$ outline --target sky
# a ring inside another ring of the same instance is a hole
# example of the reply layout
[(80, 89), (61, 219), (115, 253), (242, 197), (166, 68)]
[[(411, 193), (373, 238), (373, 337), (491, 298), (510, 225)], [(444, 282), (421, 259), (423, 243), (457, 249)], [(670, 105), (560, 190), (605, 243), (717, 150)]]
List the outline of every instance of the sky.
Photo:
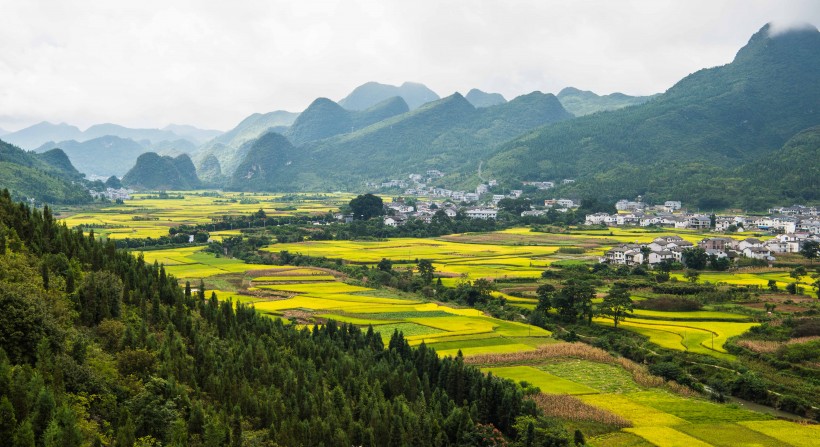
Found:
[(510, 98), (537, 90), (556, 94), (564, 87), (571, 86), (605, 95), (616, 91), (637, 96), (663, 92), (685, 76), (700, 69), (729, 63), (754, 32), (770, 21), (784, 27), (803, 21), (820, 27), (820, 0), (633, 0), (565, 0), (410, 0), (281, 1), (143, 0), (127, 2), (104, 0), (0, 0), (0, 128), (13, 131), (43, 121), (70, 123), (84, 129), (93, 124), (108, 122), (134, 127), (157, 128), (173, 123), (227, 131), (251, 113), (279, 110), (301, 111), (319, 96), (339, 101), (357, 86), (369, 81), (398, 85), (405, 81), (422, 82), (442, 96), (477, 88)]

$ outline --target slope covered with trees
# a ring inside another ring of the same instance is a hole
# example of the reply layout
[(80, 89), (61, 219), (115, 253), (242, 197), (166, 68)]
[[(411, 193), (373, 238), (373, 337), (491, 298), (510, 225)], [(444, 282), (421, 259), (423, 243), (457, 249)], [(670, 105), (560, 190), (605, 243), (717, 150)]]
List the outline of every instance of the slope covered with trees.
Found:
[(8, 189), (14, 197), (19, 199), (28, 198), (41, 202), (74, 204), (89, 202), (91, 197), (84, 186), (84, 181), (68, 160), (65, 154), (58, 150), (50, 151), (44, 154), (36, 154), (28, 152), (0, 140), (0, 187)]
[(393, 97), (401, 97), (409, 107), (411, 109), (415, 109), (426, 103), (441, 99), (438, 95), (423, 84), (406, 82), (399, 86), (388, 85), (375, 82), (368, 82), (356, 88), (346, 97), (339, 101), (339, 105), (349, 110), (364, 110), (374, 106), (379, 103)]
[(152, 152), (148, 152), (139, 156), (134, 167), (128, 171), (122, 179), (122, 183), (127, 186), (140, 189), (172, 189), (176, 190), (193, 189), (200, 187), (200, 182), (196, 174), (196, 170), (189, 156), (183, 154), (174, 158), (167, 156), (161, 156)]
[(42, 212), (16, 204), (6, 191), (0, 193), (0, 422), (0, 439), (12, 446), (150, 445), (197, 446), (285, 445), (382, 446), (423, 445), (502, 445), (503, 437), (515, 439), (516, 445), (569, 445), (570, 437), (563, 427), (543, 417), (519, 386), (465, 365), (461, 357), (440, 359), (425, 346), (412, 350), (400, 333), (394, 333), (386, 347), (379, 334), (330, 321), (324, 327), (300, 330), (264, 316), (243, 305), (220, 301), (202, 285), (181, 287), (159, 264), (150, 265), (126, 252), (116, 250), (112, 241), (105, 243), (56, 223), (47, 207)]
[(653, 96), (631, 96), (620, 93), (614, 93), (606, 95), (598, 95), (590, 91), (584, 91), (571, 87), (566, 87), (559, 92), (557, 96), (565, 108), (576, 116), (582, 116), (603, 111), (615, 110), (634, 105), (642, 104), (650, 100)]
[[(737, 206), (748, 208), (764, 205), (765, 197), (756, 197), (745, 191), (723, 186), (741, 183), (730, 178), (742, 167), (752, 168), (755, 162), (781, 147), (787, 140), (800, 131), (818, 123), (817, 106), (820, 102), (820, 84), (816, 81), (820, 68), (820, 32), (812, 27), (771, 35), (768, 24), (753, 36), (730, 64), (693, 73), (648, 103), (616, 111), (595, 114), (544, 128), (503, 145), (487, 165), (488, 171), (499, 178), (525, 180), (576, 178), (575, 186), (564, 189), (563, 193), (611, 199), (643, 195), (651, 200), (677, 199), (706, 208)], [(779, 188), (787, 187), (780, 178), (769, 178), (769, 182)], [(748, 178), (750, 172), (740, 174)]]

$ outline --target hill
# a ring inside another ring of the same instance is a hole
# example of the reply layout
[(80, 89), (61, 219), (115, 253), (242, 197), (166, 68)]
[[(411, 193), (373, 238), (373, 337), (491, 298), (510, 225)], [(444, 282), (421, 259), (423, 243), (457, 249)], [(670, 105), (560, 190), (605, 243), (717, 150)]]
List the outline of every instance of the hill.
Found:
[(379, 103), (393, 97), (400, 96), (412, 111), (424, 104), (440, 99), (438, 95), (423, 84), (417, 83), (406, 82), (399, 86), (388, 85), (375, 82), (368, 82), (356, 88), (345, 98), (339, 101), (339, 105), (349, 110), (364, 110), (374, 106)]
[(167, 189), (176, 190), (195, 189), (201, 186), (197, 176), (195, 167), (189, 156), (184, 154), (174, 158), (167, 156), (161, 156), (152, 152), (147, 152), (139, 156), (134, 167), (129, 170), (122, 178), (122, 184), (133, 188), (142, 189), (162, 190)]
[[(573, 116), (563, 109), (555, 96), (534, 92), (504, 104), (477, 110), (459, 93), (352, 132), (317, 141), (300, 146), (286, 166), (270, 166), (277, 172), (268, 176), (263, 188), (267, 190), (294, 189), (317, 190), (360, 189), (365, 181), (380, 181), (384, 179), (432, 169), (447, 171), (466, 166), (476, 169), (480, 161), (495, 145), (543, 124), (568, 119)], [(247, 164), (265, 166), (264, 161), (253, 160), (254, 155), (249, 152), (246, 158)]]
[(272, 189), (288, 190), (287, 185), (292, 182), (294, 171), (290, 166), (298, 154), (296, 149), (287, 138), (275, 132), (271, 132), (262, 136), (251, 144), (244, 159), (239, 165), (231, 177), (228, 186), (231, 190), (248, 191), (259, 191), (270, 190), (272, 185), (277, 185)]
[[(683, 79), (665, 93), (642, 105), (587, 116), (541, 129), (502, 145), (487, 164), (487, 171), (499, 179), (524, 180), (575, 178), (577, 183), (557, 193), (613, 199), (642, 195), (650, 201), (678, 199), (703, 208), (732, 206), (761, 209), (772, 196), (759, 196), (750, 191), (725, 188), (726, 180), (740, 167), (754, 168), (754, 163), (781, 147), (791, 136), (818, 123), (817, 106), (820, 102), (820, 83), (816, 82), (820, 69), (820, 33), (816, 28), (795, 30), (771, 36), (767, 24), (740, 50), (732, 63), (723, 66), (701, 70)], [(786, 188), (782, 178), (771, 178), (767, 180), (773, 188)]]
[(471, 89), (465, 97), (475, 108), (489, 107), (507, 102), (505, 98), (499, 93), (487, 93), (477, 89)]
[(557, 96), (565, 108), (576, 116), (583, 116), (602, 111), (615, 110), (634, 105), (642, 104), (650, 100), (654, 96), (631, 96), (620, 93), (614, 93), (606, 95), (598, 95), (590, 91), (583, 91), (572, 87), (568, 87), (561, 90)]
[(348, 111), (336, 103), (326, 98), (318, 98), (305, 110), (299, 116), (285, 134), (294, 144), (298, 145), (327, 138), (344, 133), (348, 133), (386, 119), (409, 111), (409, 107), (401, 97), (391, 97), (363, 111)]
[(20, 199), (30, 198), (39, 202), (75, 204), (88, 202), (92, 199), (83, 184), (79, 175), (62, 151), (56, 150), (41, 154), (31, 153), (0, 140), (0, 189), (8, 189), (13, 197)]

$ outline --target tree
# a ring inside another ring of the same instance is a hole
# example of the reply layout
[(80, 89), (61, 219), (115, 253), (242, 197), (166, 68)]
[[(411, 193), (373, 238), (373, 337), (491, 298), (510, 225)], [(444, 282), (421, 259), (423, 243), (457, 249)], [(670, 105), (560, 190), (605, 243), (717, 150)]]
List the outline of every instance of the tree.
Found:
[(811, 240), (809, 241), (804, 241), (799, 251), (800, 254), (812, 262), (816, 258), (820, 257), (820, 242)]
[(767, 285), (769, 289), (769, 290), (774, 292), (778, 291), (777, 281), (773, 279), (769, 279)]
[(80, 306), (80, 320), (87, 325), (95, 325), (107, 318), (116, 318), (120, 316), (121, 302), (123, 287), (122, 281), (114, 273), (103, 271), (98, 272), (91, 272), (85, 276), (78, 292), (78, 299)]
[(383, 201), (380, 197), (367, 193), (369, 194), (360, 195), (350, 201), (349, 206), (355, 220), (367, 220), (384, 214)]
[(433, 275), (435, 268), (430, 260), (423, 259), (418, 261), (417, 266), (418, 272), (424, 283), (428, 285), (432, 283)]
[(587, 316), (590, 322), (592, 317), (592, 300), (595, 295), (595, 291), (592, 285), (587, 283), (570, 280), (565, 285), (559, 292), (555, 294), (553, 306), (557, 309), (560, 316), (567, 321), (576, 321), (579, 316)]
[(806, 275), (807, 273), (806, 269), (802, 266), (798, 266), (791, 271), (789, 275), (793, 278), (799, 281), (801, 277)]
[(634, 312), (633, 302), (627, 288), (617, 286), (612, 288), (604, 298), (600, 308), (601, 314), (609, 316), (613, 318), (615, 328), (617, 328), (619, 321), (626, 319), (626, 312)]
[(383, 259), (378, 263), (377, 268), (381, 271), (388, 272), (392, 271), (392, 261), (389, 260), (385, 258), (381, 258)]
[(684, 272), (683, 276), (690, 282), (695, 283), (699, 279), (700, 273), (696, 270), (692, 269), (688, 269)]
[(546, 313), (551, 309), (552, 305), (552, 300), (556, 289), (553, 285), (549, 284), (541, 284), (536, 290), (536, 294), (538, 297), (538, 303), (536, 309)]
[(693, 247), (682, 251), (682, 259), (683, 263), (687, 268), (699, 270), (706, 268), (708, 261), (708, 256), (705, 250), (701, 247)]

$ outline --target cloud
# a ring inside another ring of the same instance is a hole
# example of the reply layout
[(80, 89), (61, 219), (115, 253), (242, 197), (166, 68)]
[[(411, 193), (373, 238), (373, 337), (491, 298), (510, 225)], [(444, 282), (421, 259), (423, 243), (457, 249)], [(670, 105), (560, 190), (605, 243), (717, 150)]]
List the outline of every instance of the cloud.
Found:
[(602, 93), (650, 94), (665, 90), (682, 77), (701, 68), (726, 64), (755, 31), (768, 21), (820, 23), (820, 11), (815, 0), (751, 1), (552, 1), (526, 0), (511, 2), (476, 0), (395, 2), (382, 0), (286, 2), (257, 0), (225, 2), (195, 0), (123, 2), (100, 0), (70, 0), (58, 2), (27, 2), (0, 0), (0, 9), (6, 19), (0, 33), (0, 127), (14, 129), (43, 120), (71, 123), (83, 127), (104, 121), (133, 126), (161, 127), (173, 121), (226, 130), (251, 113), (282, 109), (300, 111), (319, 95), (338, 100), (367, 80), (398, 84), (406, 80), (423, 82), (443, 96), (473, 88), (500, 92), (509, 98), (535, 90), (554, 93), (569, 85)]

